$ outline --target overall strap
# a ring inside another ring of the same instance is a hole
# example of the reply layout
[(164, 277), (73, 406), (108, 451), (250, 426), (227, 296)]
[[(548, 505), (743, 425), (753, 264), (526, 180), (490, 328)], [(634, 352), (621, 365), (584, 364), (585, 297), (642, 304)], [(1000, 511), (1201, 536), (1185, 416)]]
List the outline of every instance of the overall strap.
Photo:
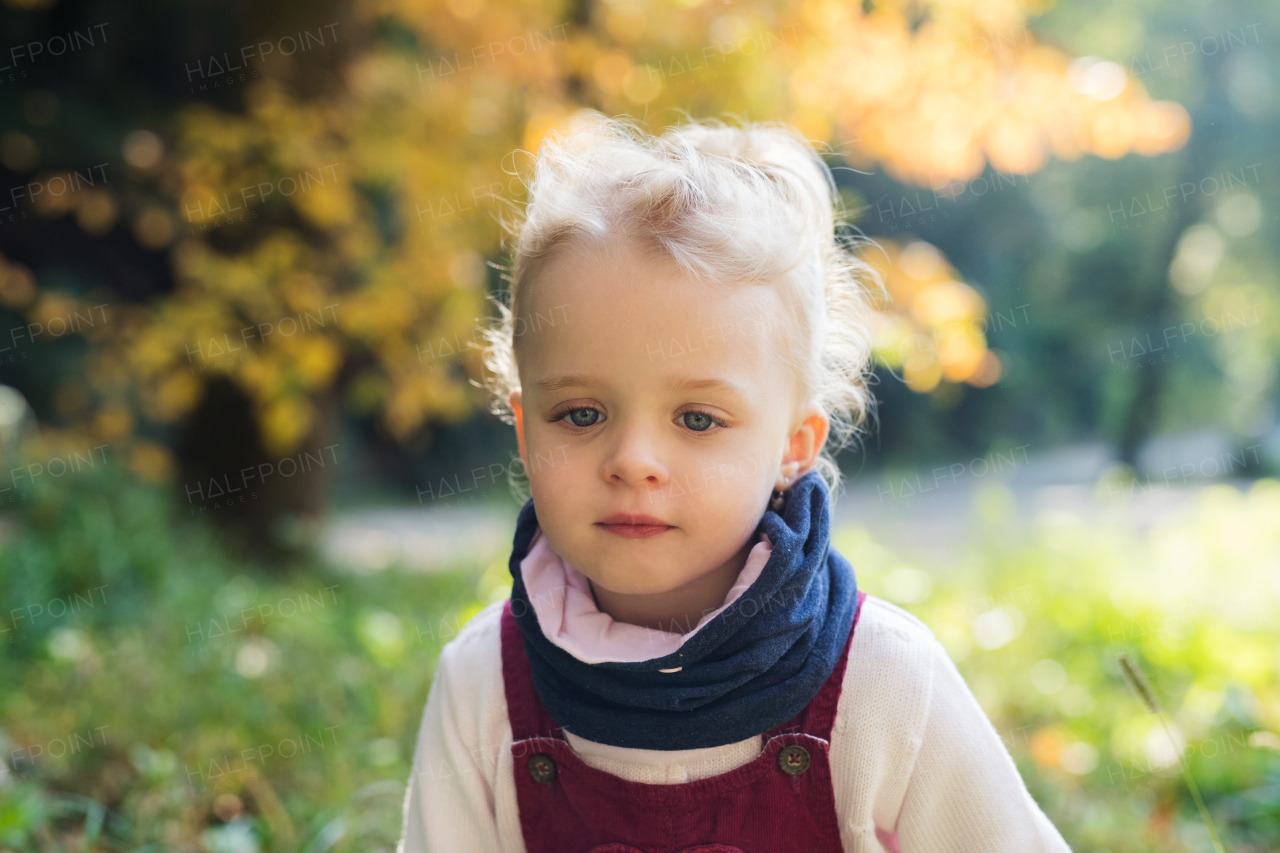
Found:
[(533, 737), (561, 737), (558, 733), (560, 729), (541, 703), (533, 683), (530, 664), (525, 650), (523, 638), (511, 609), (511, 600), (504, 603), (501, 619), (501, 644), (504, 684), (513, 741), (518, 741)]
[(820, 738), (829, 742), (836, 716), (850, 649), (866, 592), (858, 590), (854, 618), (841, 655), (829, 677), (812, 701), (793, 719), (765, 733), (764, 740), (782, 734), (803, 732)]

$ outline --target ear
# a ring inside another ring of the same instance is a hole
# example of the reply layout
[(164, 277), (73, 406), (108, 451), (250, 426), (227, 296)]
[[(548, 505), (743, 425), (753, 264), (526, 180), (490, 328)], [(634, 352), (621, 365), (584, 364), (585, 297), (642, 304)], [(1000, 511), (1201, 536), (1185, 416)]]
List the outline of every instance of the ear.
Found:
[(522, 398), (521, 389), (518, 388), (511, 392), (508, 402), (514, 414), (519, 454), (527, 469), (527, 456), (526, 452), (523, 425), (523, 419)]
[[(799, 477), (811, 469), (822, 450), (829, 433), (830, 423), (826, 414), (816, 404), (805, 404), (799, 412), (799, 423), (790, 437), (779, 469), (779, 482), (774, 486), (780, 491), (785, 490)], [(788, 482), (782, 483), (781, 478), (786, 478)]]

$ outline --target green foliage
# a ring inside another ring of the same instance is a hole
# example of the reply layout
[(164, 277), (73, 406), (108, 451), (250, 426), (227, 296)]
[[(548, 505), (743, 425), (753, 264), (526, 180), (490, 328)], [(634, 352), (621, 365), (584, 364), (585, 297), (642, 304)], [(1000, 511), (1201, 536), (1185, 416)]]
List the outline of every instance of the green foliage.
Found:
[(1014, 512), (1013, 495), (999, 486), (978, 492), (973, 506), (979, 525), (955, 560), (928, 573), (882, 548), (863, 530), (841, 530), (835, 544), (857, 567), (862, 588), (898, 603), (926, 622), (949, 652), (1006, 744), (1029, 788), (1074, 850), (1137, 853), (1212, 849), (1167, 733), (1125, 681), (1117, 656), (1126, 653), (1149, 678), (1228, 850), (1272, 850), (1280, 829), (1280, 735), (1279, 627), (1274, 623), (1280, 595), (1274, 579), (1274, 556), (1280, 552), (1280, 483), (1261, 479), (1244, 495), (1228, 486), (1214, 486), (1146, 531), (1137, 533), (1125, 515), (1137, 508), (1104, 502), (1107, 490), (1099, 486), (1092, 518), (1044, 512), (1028, 521)]
[(399, 812), (420, 716), (439, 649), (476, 608), (474, 574), (423, 575), (389, 572), (374, 576), (337, 575), (316, 564), (291, 567), (283, 574), (235, 564), (203, 525), (176, 518), (166, 492), (107, 474), (36, 494), (21, 509), (18, 528), (0, 552), (0, 590), (5, 604), (0, 647), (0, 742), (11, 776), (0, 788), (0, 849), (31, 850), (389, 850), (399, 832)]

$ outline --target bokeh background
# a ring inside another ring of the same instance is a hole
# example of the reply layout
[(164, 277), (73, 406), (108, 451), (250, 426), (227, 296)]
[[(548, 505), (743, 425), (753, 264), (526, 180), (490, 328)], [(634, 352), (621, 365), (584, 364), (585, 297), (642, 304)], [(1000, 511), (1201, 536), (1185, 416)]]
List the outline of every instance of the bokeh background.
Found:
[[(1013, 756), (1032, 793), (1077, 852), (1215, 850), (1189, 785), (1194, 782), (1225, 850), (1280, 851), (1280, 430), (1276, 418), (1280, 317), (1280, 7), (1263, 0), (572, 0), (222, 0), (6, 0), (0, 11), (0, 851), (369, 851), (393, 849), (418, 723), (439, 650), (479, 608), (508, 594), (515, 435), (486, 408), (478, 337), (504, 287), (500, 218), (524, 201), (524, 182), (543, 135), (595, 113), (632, 115), (656, 132), (684, 117), (789, 121), (827, 149), (843, 200), (888, 288), (876, 314), (879, 426), (842, 458), (835, 538), (867, 589), (919, 615), (946, 645)], [(1162, 703), (1168, 730), (1126, 685), (1116, 661), (1122, 652), (1139, 664)]]

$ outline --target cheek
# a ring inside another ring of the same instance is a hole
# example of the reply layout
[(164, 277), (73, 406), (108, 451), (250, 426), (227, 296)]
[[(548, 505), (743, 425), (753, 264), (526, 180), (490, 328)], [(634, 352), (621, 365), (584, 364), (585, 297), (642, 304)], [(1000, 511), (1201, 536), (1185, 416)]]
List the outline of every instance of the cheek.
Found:
[(530, 424), (525, 436), (526, 470), (531, 481), (546, 484), (562, 484), (570, 482), (582, 467), (585, 461), (581, 452), (574, 449), (574, 445), (556, 425), (539, 422)]
[(760, 480), (764, 475), (764, 471), (772, 454), (770, 443), (762, 433), (755, 431), (749, 433), (742, 431), (735, 434), (726, 434), (724, 441), (705, 457), (708, 464), (713, 463), (718, 473), (724, 481), (737, 487), (745, 487)]
[(718, 447), (712, 452), (693, 455), (672, 470), (672, 482), (665, 490), (674, 502), (701, 506), (705, 512), (716, 515), (723, 510), (731, 517), (756, 500), (770, 457), (756, 444), (744, 443)]

